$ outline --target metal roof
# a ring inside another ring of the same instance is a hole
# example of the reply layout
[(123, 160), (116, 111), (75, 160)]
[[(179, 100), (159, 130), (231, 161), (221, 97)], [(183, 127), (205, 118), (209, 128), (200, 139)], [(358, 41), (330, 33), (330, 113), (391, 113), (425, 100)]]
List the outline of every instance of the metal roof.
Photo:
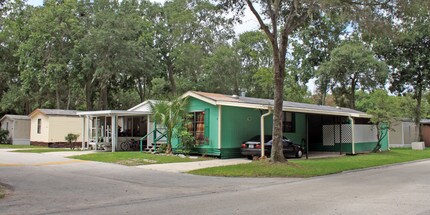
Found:
[(3, 116), (0, 120), (1, 121), (6, 118), (8, 118), (12, 120), (30, 120), (30, 117), (26, 115), (15, 115), (7, 114)]
[[(202, 100), (211, 104), (216, 105), (232, 106), (249, 108), (264, 109), (273, 108), (274, 104), (274, 100), (270, 99), (263, 99), (259, 98), (245, 97), (234, 95), (226, 95), (213, 93), (190, 91), (181, 96), (184, 98), (190, 96)], [(283, 110), (287, 111), (303, 113), (316, 114), (335, 115), (370, 118), (370, 115), (360, 111), (354, 110), (349, 108), (335, 107), (320, 105), (302, 103), (285, 101), (283, 103)]]
[(81, 116), (111, 116), (115, 115), (120, 116), (130, 116), (147, 115), (151, 114), (150, 112), (140, 111), (133, 111), (115, 110), (101, 110), (99, 111), (82, 111), (76, 112), (76, 115)]
[(420, 120), (420, 123), (423, 124), (430, 124), (430, 119), (424, 119)]
[(52, 116), (52, 115), (59, 116), (72, 116), (76, 117), (77, 116), (76, 113), (78, 111), (74, 110), (70, 110), (56, 109), (36, 109), (29, 115), (30, 117), (34, 115), (35, 113), (39, 112), (45, 115)]

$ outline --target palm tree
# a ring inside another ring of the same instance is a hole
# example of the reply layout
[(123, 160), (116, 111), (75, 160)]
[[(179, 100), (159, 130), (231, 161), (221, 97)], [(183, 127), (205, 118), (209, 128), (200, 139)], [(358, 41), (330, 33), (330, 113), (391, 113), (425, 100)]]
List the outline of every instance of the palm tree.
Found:
[(184, 125), (187, 115), (186, 109), (189, 102), (185, 99), (177, 98), (169, 102), (167, 101), (160, 101), (155, 104), (151, 104), (152, 110), (152, 116), (156, 123), (164, 127), (167, 131), (167, 145), (166, 154), (172, 154), (172, 148), (171, 141), (174, 134), (177, 129)]

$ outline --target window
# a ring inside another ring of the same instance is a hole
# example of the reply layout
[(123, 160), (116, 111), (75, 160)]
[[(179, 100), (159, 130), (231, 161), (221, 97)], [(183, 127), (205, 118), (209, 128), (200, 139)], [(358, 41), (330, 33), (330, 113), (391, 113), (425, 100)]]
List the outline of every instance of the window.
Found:
[(6, 122), (6, 130), (9, 130), (9, 124), (10, 123)]
[(37, 134), (41, 134), (41, 119), (38, 119), (37, 122)]
[(205, 125), (204, 121), (205, 117), (205, 112), (193, 112), (192, 114), (191, 112), (190, 121), (191, 121), (188, 126), (188, 131), (194, 136), (196, 144), (204, 144), (205, 142)]
[(289, 112), (283, 112), (283, 132), (295, 132), (295, 113)]

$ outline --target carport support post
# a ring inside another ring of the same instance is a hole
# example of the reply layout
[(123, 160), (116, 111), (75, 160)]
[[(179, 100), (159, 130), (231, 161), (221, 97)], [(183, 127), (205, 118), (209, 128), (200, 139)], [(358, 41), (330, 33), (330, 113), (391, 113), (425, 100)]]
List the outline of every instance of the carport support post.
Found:
[(89, 148), (90, 139), (92, 136), (92, 128), (91, 130), (92, 126), (92, 118), (89, 117), (91, 116), (87, 116), (87, 133), (88, 131), (87, 136), (87, 148)]
[(85, 144), (85, 116), (82, 116), (82, 135), (81, 133), (82, 137), (81, 135), (82, 143), (81, 150), (84, 150)]
[(98, 130), (99, 124), (98, 124), (99, 122), (98, 117), (95, 117), (96, 122), (95, 123), (95, 127), (96, 139), (95, 143), (96, 141), (95, 147), (97, 151), (97, 146), (99, 142), (99, 135), (98, 137), (99, 133), (99, 128)]
[(261, 118), (260, 123), (261, 121), (261, 129), (260, 133), (261, 139), (261, 157), (263, 158), (265, 155), (265, 146), (264, 142), (265, 144), (264, 137), (265, 133), (264, 128), (264, 117), (265, 117), (271, 114), (271, 109), (269, 106), (268, 111), (268, 112), (262, 115)]
[(112, 145), (112, 152), (115, 152), (117, 143), (117, 115), (113, 115), (111, 119), (112, 121), (111, 133)]
[(305, 120), (306, 126), (306, 159), (308, 159), (309, 145), (309, 127), (308, 129), (309, 124), (308, 120), (308, 116), (306, 113), (306, 122)]
[(354, 120), (354, 118), (350, 116), (349, 117), (351, 125), (351, 131), (352, 139), (351, 143), (352, 147), (352, 153), (354, 156), (355, 152), (355, 134), (354, 123), (355, 125)]

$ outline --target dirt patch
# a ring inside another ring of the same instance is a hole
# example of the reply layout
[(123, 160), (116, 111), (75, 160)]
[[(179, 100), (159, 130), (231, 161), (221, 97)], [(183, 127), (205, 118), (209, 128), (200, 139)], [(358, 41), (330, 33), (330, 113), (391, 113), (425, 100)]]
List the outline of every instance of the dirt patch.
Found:
[(157, 161), (148, 159), (133, 158), (133, 159), (124, 160), (116, 162), (118, 164), (130, 166), (134, 166), (148, 164), (153, 164), (157, 163)]

